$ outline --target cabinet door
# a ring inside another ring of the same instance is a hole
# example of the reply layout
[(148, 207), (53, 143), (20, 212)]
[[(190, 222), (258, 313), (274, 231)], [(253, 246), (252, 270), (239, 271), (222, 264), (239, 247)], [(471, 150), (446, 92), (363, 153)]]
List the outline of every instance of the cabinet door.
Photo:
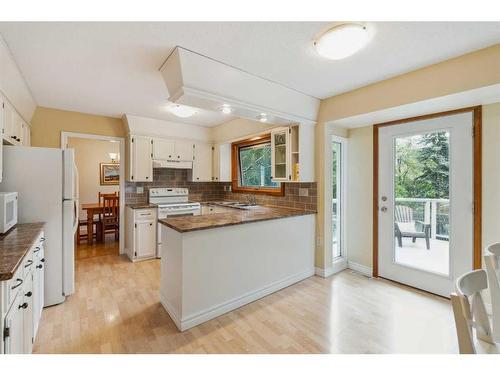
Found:
[(23, 325), (24, 327), (23, 293), (19, 292), (11, 306), (9, 312), (5, 315), (4, 327), (8, 330), (8, 334), (5, 338), (4, 345), (4, 354), (20, 354), (24, 353), (24, 340)]
[(0, 94), (0, 182), (2, 182), (3, 170), (3, 141), (2, 141), (5, 129), (4, 128), (5, 123), (4, 116), (4, 109), (5, 103), (4, 99)]
[(291, 179), (290, 166), (289, 159), (290, 161), (290, 155), (289, 128), (281, 128), (271, 132), (271, 174), (273, 181), (287, 181)]
[(24, 133), (26, 125), (24, 121), (19, 114), (16, 113), (15, 135), (18, 145), (23, 145), (24, 143)]
[(173, 159), (175, 155), (175, 140), (164, 139), (154, 138), (153, 141), (153, 159), (160, 160), (164, 160)]
[(193, 181), (198, 182), (205, 182), (212, 181), (212, 147), (210, 144), (202, 143), (196, 143), (194, 150), (193, 171), (192, 173), (193, 177)]
[(4, 120), (4, 138), (10, 143), (16, 143), (15, 136), (16, 138), (15, 132), (15, 128), (16, 114), (14, 108), (8, 102), (4, 100), (3, 106), (4, 106), (3, 110)]
[(138, 182), (148, 182), (153, 180), (152, 155), (152, 139), (149, 137), (145, 137), (135, 136), (131, 138), (132, 147), (131, 148), (131, 157), (132, 163), (131, 180)]
[(23, 293), (24, 297), (23, 302), (23, 329), (24, 353), (31, 354), (34, 340), (33, 327), (33, 316), (34, 312), (33, 307), (33, 274), (31, 271), (25, 278), (23, 286)]
[(35, 257), (35, 266), (33, 276), (33, 336), (35, 337), (38, 330), (38, 326), (41, 316), (44, 303), (44, 261), (45, 263), (43, 246), (41, 242), (36, 250)]
[(135, 237), (135, 250), (137, 254), (137, 258), (141, 258), (154, 257), (156, 253), (156, 228), (153, 219), (149, 221), (144, 221), (136, 222), (135, 227), (136, 234)]
[(213, 169), (213, 173), (214, 181), (231, 182), (231, 144), (216, 144), (213, 149), (213, 160), (214, 164)]
[(27, 147), (31, 146), (31, 130), (30, 125), (26, 124), (24, 124), (24, 128), (22, 140), (23, 141), (22, 144)]
[(194, 142), (177, 140), (176, 142), (175, 140), (175, 153), (177, 160), (185, 161), (189, 161), (193, 160), (193, 148)]

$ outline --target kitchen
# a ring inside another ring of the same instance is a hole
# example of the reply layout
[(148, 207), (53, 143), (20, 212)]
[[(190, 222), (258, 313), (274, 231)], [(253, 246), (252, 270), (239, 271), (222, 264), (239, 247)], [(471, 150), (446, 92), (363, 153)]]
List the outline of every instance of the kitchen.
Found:
[[(403, 286), (378, 273), (379, 255), (392, 267), (392, 253), (377, 253), (378, 218), (384, 221), (386, 248), (421, 258), (453, 243), (449, 191), (427, 196), (380, 197), (381, 211), (377, 204), (377, 127), (384, 128), (385, 161), (404, 160), (392, 157), (389, 122), (463, 107), (461, 135), (478, 132), (480, 105), (484, 105), (484, 124), (491, 133), (500, 96), (494, 74), (452, 93), (429, 91), (424, 100), (416, 94), (403, 105), (395, 94), (389, 104), (369, 102), (366, 97), (384, 98), (384, 86), (412, 78), (394, 68), (379, 72), (352, 68), (351, 61), (398, 61), (398, 69), (409, 69), (407, 48), (391, 44), (391, 35), (403, 35), (404, 44), (413, 41), (413, 29), (425, 34), (423, 23), (228, 23), (13, 23), (0, 23), (0, 56), (6, 79), (0, 79), (2, 142), (0, 146), (0, 209), (0, 269), (1, 353), (342, 353), (457, 352), (457, 337), (449, 298), (456, 269), (447, 274), (444, 292), (431, 294)], [(114, 228), (111, 251), (78, 258), (78, 228), (87, 227), (86, 247), (99, 238), (99, 222), (106, 219), (105, 203), (92, 203), (97, 212), (82, 220), (78, 213), (91, 204), (78, 192), (82, 178), (99, 190), (97, 168), (86, 178), (78, 169), (71, 137), (113, 142), (113, 147), (91, 162), (114, 164)], [(460, 33), (453, 51), (441, 52), (448, 39), (443, 35), (419, 62), (419, 69), (453, 70), (456, 64), (470, 70), (497, 60), (499, 47), (488, 38), (500, 38), (496, 25), (430, 24), (436, 34)], [(324, 56), (323, 37), (345, 30), (361, 36), (364, 44), (343, 63)], [(463, 248), (474, 247), (462, 264), (469, 271), (469, 257), (481, 261), (481, 243), (464, 229)], [(472, 175), (472, 165), (477, 166), (477, 145), (464, 136), (466, 160), (461, 171)], [(396, 234), (388, 213), (395, 200), (409, 202), (399, 220)], [(423, 147), (418, 139), (404, 144), (409, 156), (421, 157)], [(465, 197), (476, 199), (477, 185), (463, 184)], [(246, 48), (228, 48), (243, 37), (255, 41)], [(256, 41), (273, 40), (277, 45), (266, 56), (267, 44)], [(265, 70), (260, 61), (276, 62), (277, 69)], [(455, 137), (442, 136), (443, 155), (448, 156), (445, 146)], [(481, 213), (465, 213), (472, 226)], [(491, 153), (494, 136), (485, 139), (485, 149)], [(432, 169), (426, 161), (414, 163), (410, 167)], [(390, 48), (395, 58), (384, 56), (382, 46)], [(386, 163), (384, 171), (394, 173), (393, 164)], [(371, 95), (372, 83), (383, 94)], [(476, 49), (471, 52), (465, 46), (466, 40)], [(496, 202), (491, 191), (485, 200)], [(428, 66), (431, 56), (438, 66)]]

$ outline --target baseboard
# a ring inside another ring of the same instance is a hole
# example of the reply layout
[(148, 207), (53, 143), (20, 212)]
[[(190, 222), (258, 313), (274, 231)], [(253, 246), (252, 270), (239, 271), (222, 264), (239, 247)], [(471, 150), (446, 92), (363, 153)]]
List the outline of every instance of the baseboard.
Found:
[(166, 298), (161, 294), (160, 295), (160, 302), (171, 318), (178, 329), (182, 331), (181, 326), (181, 322), (178, 314), (175, 309), (171, 306)]
[(350, 261), (348, 261), (347, 266), (347, 268), (360, 273), (369, 277), (372, 277), (373, 273), (373, 271), (371, 267), (369, 267)]
[(315, 275), (325, 278), (326, 278), (344, 270), (347, 268), (347, 262), (343, 259), (339, 260), (341, 261), (336, 261), (330, 266), (326, 268), (315, 267)]
[(323, 268), (315, 267), (315, 275), (318, 276), (325, 278), (330, 276), (334, 274), (333, 269), (333, 267)]
[(167, 311), (178, 328), (183, 331), (203, 323), (240, 307), (264, 297), (314, 275), (314, 270), (312, 267), (311, 269), (272, 283), (265, 287), (246, 294), (210, 308), (188, 316), (181, 320), (176, 316), (176, 312), (169, 306), (168, 302), (161, 296), (161, 303)]

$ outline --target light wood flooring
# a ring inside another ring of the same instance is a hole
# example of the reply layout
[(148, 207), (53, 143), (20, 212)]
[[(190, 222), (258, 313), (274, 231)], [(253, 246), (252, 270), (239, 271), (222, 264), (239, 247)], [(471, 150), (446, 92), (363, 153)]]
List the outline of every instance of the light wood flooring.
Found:
[(119, 255), (119, 242), (115, 240), (113, 234), (108, 234), (106, 237), (106, 241), (102, 242), (95, 242), (91, 245), (89, 245), (84, 241), (79, 245), (76, 246), (75, 256), (77, 261), (79, 260), (102, 256), (109, 255)]
[(328, 278), (313, 277), (182, 333), (178, 331), (159, 301), (159, 259), (131, 264), (125, 256), (107, 255), (78, 260), (76, 264), (76, 293), (63, 304), (44, 309), (41, 324), (34, 348), (35, 353), (458, 353), (452, 311), (448, 300), (382, 280), (374, 280), (347, 270)]

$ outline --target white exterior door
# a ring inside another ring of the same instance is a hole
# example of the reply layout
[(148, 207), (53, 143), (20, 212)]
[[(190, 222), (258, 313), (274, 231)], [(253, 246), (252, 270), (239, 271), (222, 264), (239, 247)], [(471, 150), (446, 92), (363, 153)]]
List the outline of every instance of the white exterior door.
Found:
[(379, 184), (378, 188), (379, 252), (379, 276), (448, 297), (452, 291), (455, 278), (473, 268), (473, 114), (469, 112), (459, 114), (379, 128)]

